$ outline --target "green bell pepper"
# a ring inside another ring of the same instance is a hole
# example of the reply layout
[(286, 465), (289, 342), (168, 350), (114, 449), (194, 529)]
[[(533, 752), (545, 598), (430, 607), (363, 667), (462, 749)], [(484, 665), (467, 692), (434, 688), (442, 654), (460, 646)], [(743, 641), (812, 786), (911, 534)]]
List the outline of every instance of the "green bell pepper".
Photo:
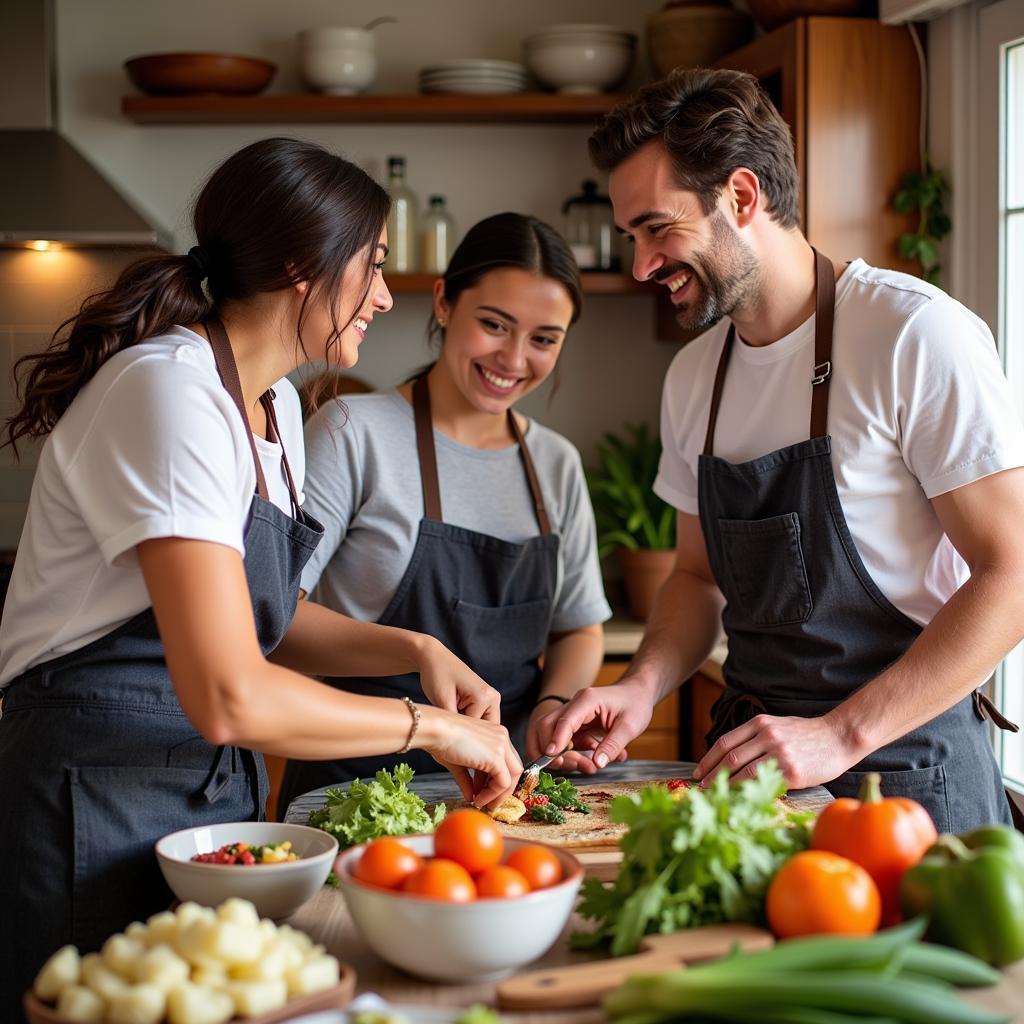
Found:
[(909, 918), (924, 914), (930, 918), (926, 938), (965, 951), (995, 966), (1002, 966), (1024, 958), (1024, 836), (1006, 826), (992, 825), (958, 836), (945, 834), (927, 851), (919, 863), (905, 872), (901, 880), (900, 892), (903, 914)]

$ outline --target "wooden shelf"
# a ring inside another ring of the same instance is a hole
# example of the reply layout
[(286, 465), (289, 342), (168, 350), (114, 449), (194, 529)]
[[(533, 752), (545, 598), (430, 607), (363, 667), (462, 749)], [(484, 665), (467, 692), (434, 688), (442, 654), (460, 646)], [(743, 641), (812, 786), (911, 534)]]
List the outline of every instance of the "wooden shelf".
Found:
[[(614, 273), (589, 272), (581, 274), (583, 290), (585, 294), (596, 295), (651, 294), (654, 286), (638, 282), (626, 274)], [(385, 272), (385, 280), (391, 292), (395, 294), (428, 294), (432, 292), (434, 283), (440, 275), (424, 273), (399, 274)]]
[(196, 95), (192, 96), (126, 96), (122, 98), (122, 113), (138, 123), (149, 124), (204, 124), (334, 122), (341, 123), (528, 123), (541, 124), (592, 123), (624, 97), (616, 94), (568, 95), (541, 93), (522, 93), (503, 95), (371, 95), (347, 97), (315, 94), (249, 96)]

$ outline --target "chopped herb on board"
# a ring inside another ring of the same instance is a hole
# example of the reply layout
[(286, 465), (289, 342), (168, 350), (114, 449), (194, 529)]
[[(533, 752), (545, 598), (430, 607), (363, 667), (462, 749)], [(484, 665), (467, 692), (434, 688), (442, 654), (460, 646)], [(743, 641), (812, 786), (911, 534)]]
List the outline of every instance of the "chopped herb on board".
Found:
[(566, 778), (555, 779), (550, 773), (540, 771), (537, 784), (532, 792), (533, 796), (548, 796), (549, 803), (555, 807), (586, 814), (591, 813), (591, 808), (579, 798), (578, 791)]
[(327, 802), (324, 808), (309, 812), (308, 825), (322, 829), (336, 836), (342, 847), (352, 846), (382, 836), (398, 836), (417, 833), (432, 832), (443, 817), (446, 809), (444, 803), (438, 803), (431, 813), (427, 811), (423, 800), (407, 788), (415, 773), (409, 765), (403, 763), (395, 766), (393, 773), (382, 769), (368, 783), (356, 778), (346, 790), (326, 789)]
[(609, 818), (630, 828), (619, 843), (624, 855), (615, 883), (609, 887), (594, 879), (584, 880), (579, 913), (599, 926), (591, 933), (576, 933), (571, 940), (575, 948), (589, 948), (610, 942), (613, 955), (634, 953), (645, 933), (669, 933), (700, 925), (733, 921), (762, 922), (764, 898), (769, 881), (783, 861), (808, 845), (810, 814), (802, 812), (781, 813), (775, 801), (787, 791), (781, 772), (773, 761), (759, 768), (757, 777), (731, 786), (726, 773), (720, 773), (706, 790), (695, 787), (674, 792), (655, 784), (636, 794), (614, 799)]

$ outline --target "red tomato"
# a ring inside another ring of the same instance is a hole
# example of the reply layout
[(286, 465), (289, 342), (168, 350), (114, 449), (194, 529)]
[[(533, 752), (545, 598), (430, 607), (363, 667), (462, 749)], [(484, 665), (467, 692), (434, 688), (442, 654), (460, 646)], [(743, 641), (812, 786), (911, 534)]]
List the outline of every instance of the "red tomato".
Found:
[(503, 838), (495, 822), (487, 815), (477, 810), (468, 808), (456, 811), (446, 816), (437, 828), (434, 839), (434, 852), (437, 857), (450, 859), (463, 866), (473, 876), (499, 863), (503, 847)]
[(422, 863), (422, 858), (406, 845), (392, 837), (383, 837), (370, 842), (354, 865), (352, 871), (355, 878), (367, 884), (387, 888), (396, 889), (401, 887), (406, 878), (419, 868)]
[(442, 858), (435, 858), (424, 861), (420, 867), (405, 879), (401, 888), (404, 893), (450, 902), (470, 902), (476, 898), (476, 888), (472, 878), (463, 866), (451, 860)]
[(563, 876), (562, 865), (556, 854), (546, 847), (538, 845), (527, 845), (517, 849), (506, 858), (505, 865), (518, 871), (524, 876), (531, 890), (549, 887), (561, 881)]
[(520, 871), (506, 865), (498, 865), (487, 869), (477, 876), (476, 881), (478, 898), (512, 898), (524, 895), (530, 891), (529, 883)]

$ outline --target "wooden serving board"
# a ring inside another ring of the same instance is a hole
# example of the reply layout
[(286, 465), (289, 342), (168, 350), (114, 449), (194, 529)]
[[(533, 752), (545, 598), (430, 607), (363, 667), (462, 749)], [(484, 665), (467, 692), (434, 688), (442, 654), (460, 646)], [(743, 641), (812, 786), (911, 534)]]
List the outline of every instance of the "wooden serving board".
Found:
[[(612, 822), (609, 815), (611, 804), (616, 797), (635, 794), (652, 785), (664, 785), (671, 780), (662, 778), (626, 781), (608, 781), (578, 786), (579, 797), (592, 809), (590, 815), (566, 810), (566, 822), (561, 824), (539, 822), (526, 818), (514, 823), (496, 822), (503, 835), (513, 838), (546, 843), (570, 850), (577, 854), (590, 852), (592, 856), (590, 865), (599, 870), (587, 870), (588, 875), (600, 877), (600, 866), (610, 864), (612, 868), (610, 877), (614, 877), (614, 868), (621, 856), (617, 849), (619, 841), (628, 831), (627, 825)], [(800, 804), (787, 796), (777, 801), (780, 815), (801, 808)], [(466, 805), (463, 800), (444, 801), (450, 810)], [(584, 859), (584, 867), (588, 869), (588, 861)]]

